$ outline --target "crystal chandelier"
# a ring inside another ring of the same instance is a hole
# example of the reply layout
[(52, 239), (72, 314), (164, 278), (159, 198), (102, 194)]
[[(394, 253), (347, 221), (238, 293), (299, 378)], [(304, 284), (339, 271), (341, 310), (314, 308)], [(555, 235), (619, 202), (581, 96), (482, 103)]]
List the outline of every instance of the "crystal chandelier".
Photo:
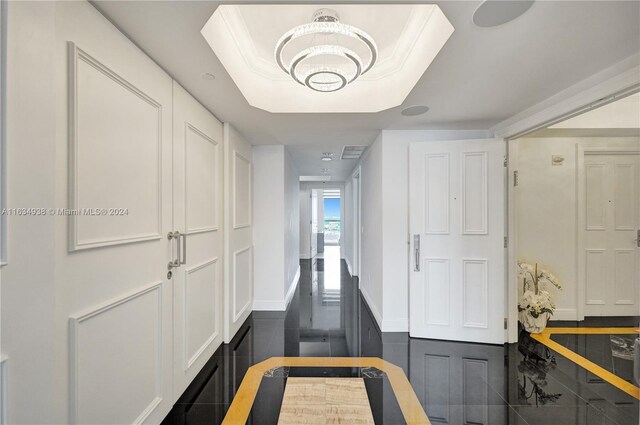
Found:
[(329, 92), (338, 91), (370, 70), (375, 63), (378, 55), (376, 43), (370, 35), (358, 28), (339, 22), (339, 15), (333, 9), (318, 9), (313, 16), (313, 22), (295, 27), (284, 34), (276, 44), (275, 53), (275, 61), (283, 71), (288, 74), (298, 83), (318, 92)]

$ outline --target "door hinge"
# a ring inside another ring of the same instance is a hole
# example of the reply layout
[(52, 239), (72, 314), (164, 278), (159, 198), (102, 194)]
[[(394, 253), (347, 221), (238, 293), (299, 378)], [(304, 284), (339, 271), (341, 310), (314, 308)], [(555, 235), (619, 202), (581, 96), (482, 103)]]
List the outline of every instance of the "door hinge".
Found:
[(508, 157), (506, 156), (504, 156), (503, 166), (506, 167), (508, 166)]
[(507, 330), (508, 328), (508, 318), (504, 318), (504, 329)]
[(504, 236), (504, 248), (508, 248), (508, 237), (506, 236)]
[(519, 179), (518, 172), (516, 169), (513, 174), (513, 183), (514, 187), (517, 187), (519, 184)]

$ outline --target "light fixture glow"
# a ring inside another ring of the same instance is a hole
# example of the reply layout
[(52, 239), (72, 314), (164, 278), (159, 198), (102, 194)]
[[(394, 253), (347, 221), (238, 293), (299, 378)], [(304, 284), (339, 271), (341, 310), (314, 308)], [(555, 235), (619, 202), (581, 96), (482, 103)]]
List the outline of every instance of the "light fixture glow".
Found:
[[(334, 10), (328, 9), (320, 9), (314, 13), (312, 23), (297, 26), (285, 33), (276, 44), (274, 55), (278, 66), (298, 83), (318, 92), (333, 92), (343, 88), (370, 70), (377, 60), (378, 54), (377, 46), (374, 40), (370, 35), (358, 28), (339, 22), (338, 14)], [(340, 37), (344, 43), (356, 41), (363, 49), (357, 50), (366, 50), (367, 60), (363, 61), (361, 57), (362, 53), (341, 45)], [(298, 50), (287, 64), (285, 58), (287, 51), (294, 49), (293, 44), (297, 44)], [(297, 39), (301, 42), (308, 38), (313, 45), (301, 49), (300, 43), (295, 43)], [(316, 44), (319, 38), (326, 40), (325, 44)], [(322, 58), (333, 58), (328, 60)]]
[(322, 157), (321, 160), (324, 161), (330, 161), (333, 159), (330, 157)]

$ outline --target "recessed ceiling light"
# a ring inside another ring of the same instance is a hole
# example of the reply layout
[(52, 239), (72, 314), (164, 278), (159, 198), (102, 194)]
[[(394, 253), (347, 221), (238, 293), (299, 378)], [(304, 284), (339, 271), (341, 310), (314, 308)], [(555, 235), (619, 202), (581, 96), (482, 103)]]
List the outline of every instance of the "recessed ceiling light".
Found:
[(209, 80), (209, 81), (217, 79), (216, 78), (216, 76), (212, 73), (210, 73), (206, 72), (208, 73), (203, 73), (201, 76), (203, 80)]
[(330, 161), (333, 159), (330, 157), (322, 157), (321, 160), (324, 161)]
[(533, 5), (534, 0), (484, 0), (478, 7), (474, 13), (473, 18), (474, 24), (480, 27), (493, 27), (501, 25), (511, 21), (523, 14)]
[(415, 116), (420, 115), (426, 113), (429, 109), (429, 107), (422, 105), (416, 105), (418, 106), (414, 106), (408, 107), (406, 108), (401, 111), (401, 114), (405, 116)]

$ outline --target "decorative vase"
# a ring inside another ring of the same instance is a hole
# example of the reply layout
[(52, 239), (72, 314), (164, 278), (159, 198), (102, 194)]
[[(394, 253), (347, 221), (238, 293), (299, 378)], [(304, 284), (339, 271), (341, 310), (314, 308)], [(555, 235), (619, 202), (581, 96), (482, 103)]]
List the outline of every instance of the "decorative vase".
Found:
[(519, 312), (519, 320), (525, 330), (530, 333), (541, 333), (546, 327), (548, 321), (551, 316), (550, 314), (545, 312), (540, 314), (537, 318), (532, 316), (529, 311), (525, 310)]

